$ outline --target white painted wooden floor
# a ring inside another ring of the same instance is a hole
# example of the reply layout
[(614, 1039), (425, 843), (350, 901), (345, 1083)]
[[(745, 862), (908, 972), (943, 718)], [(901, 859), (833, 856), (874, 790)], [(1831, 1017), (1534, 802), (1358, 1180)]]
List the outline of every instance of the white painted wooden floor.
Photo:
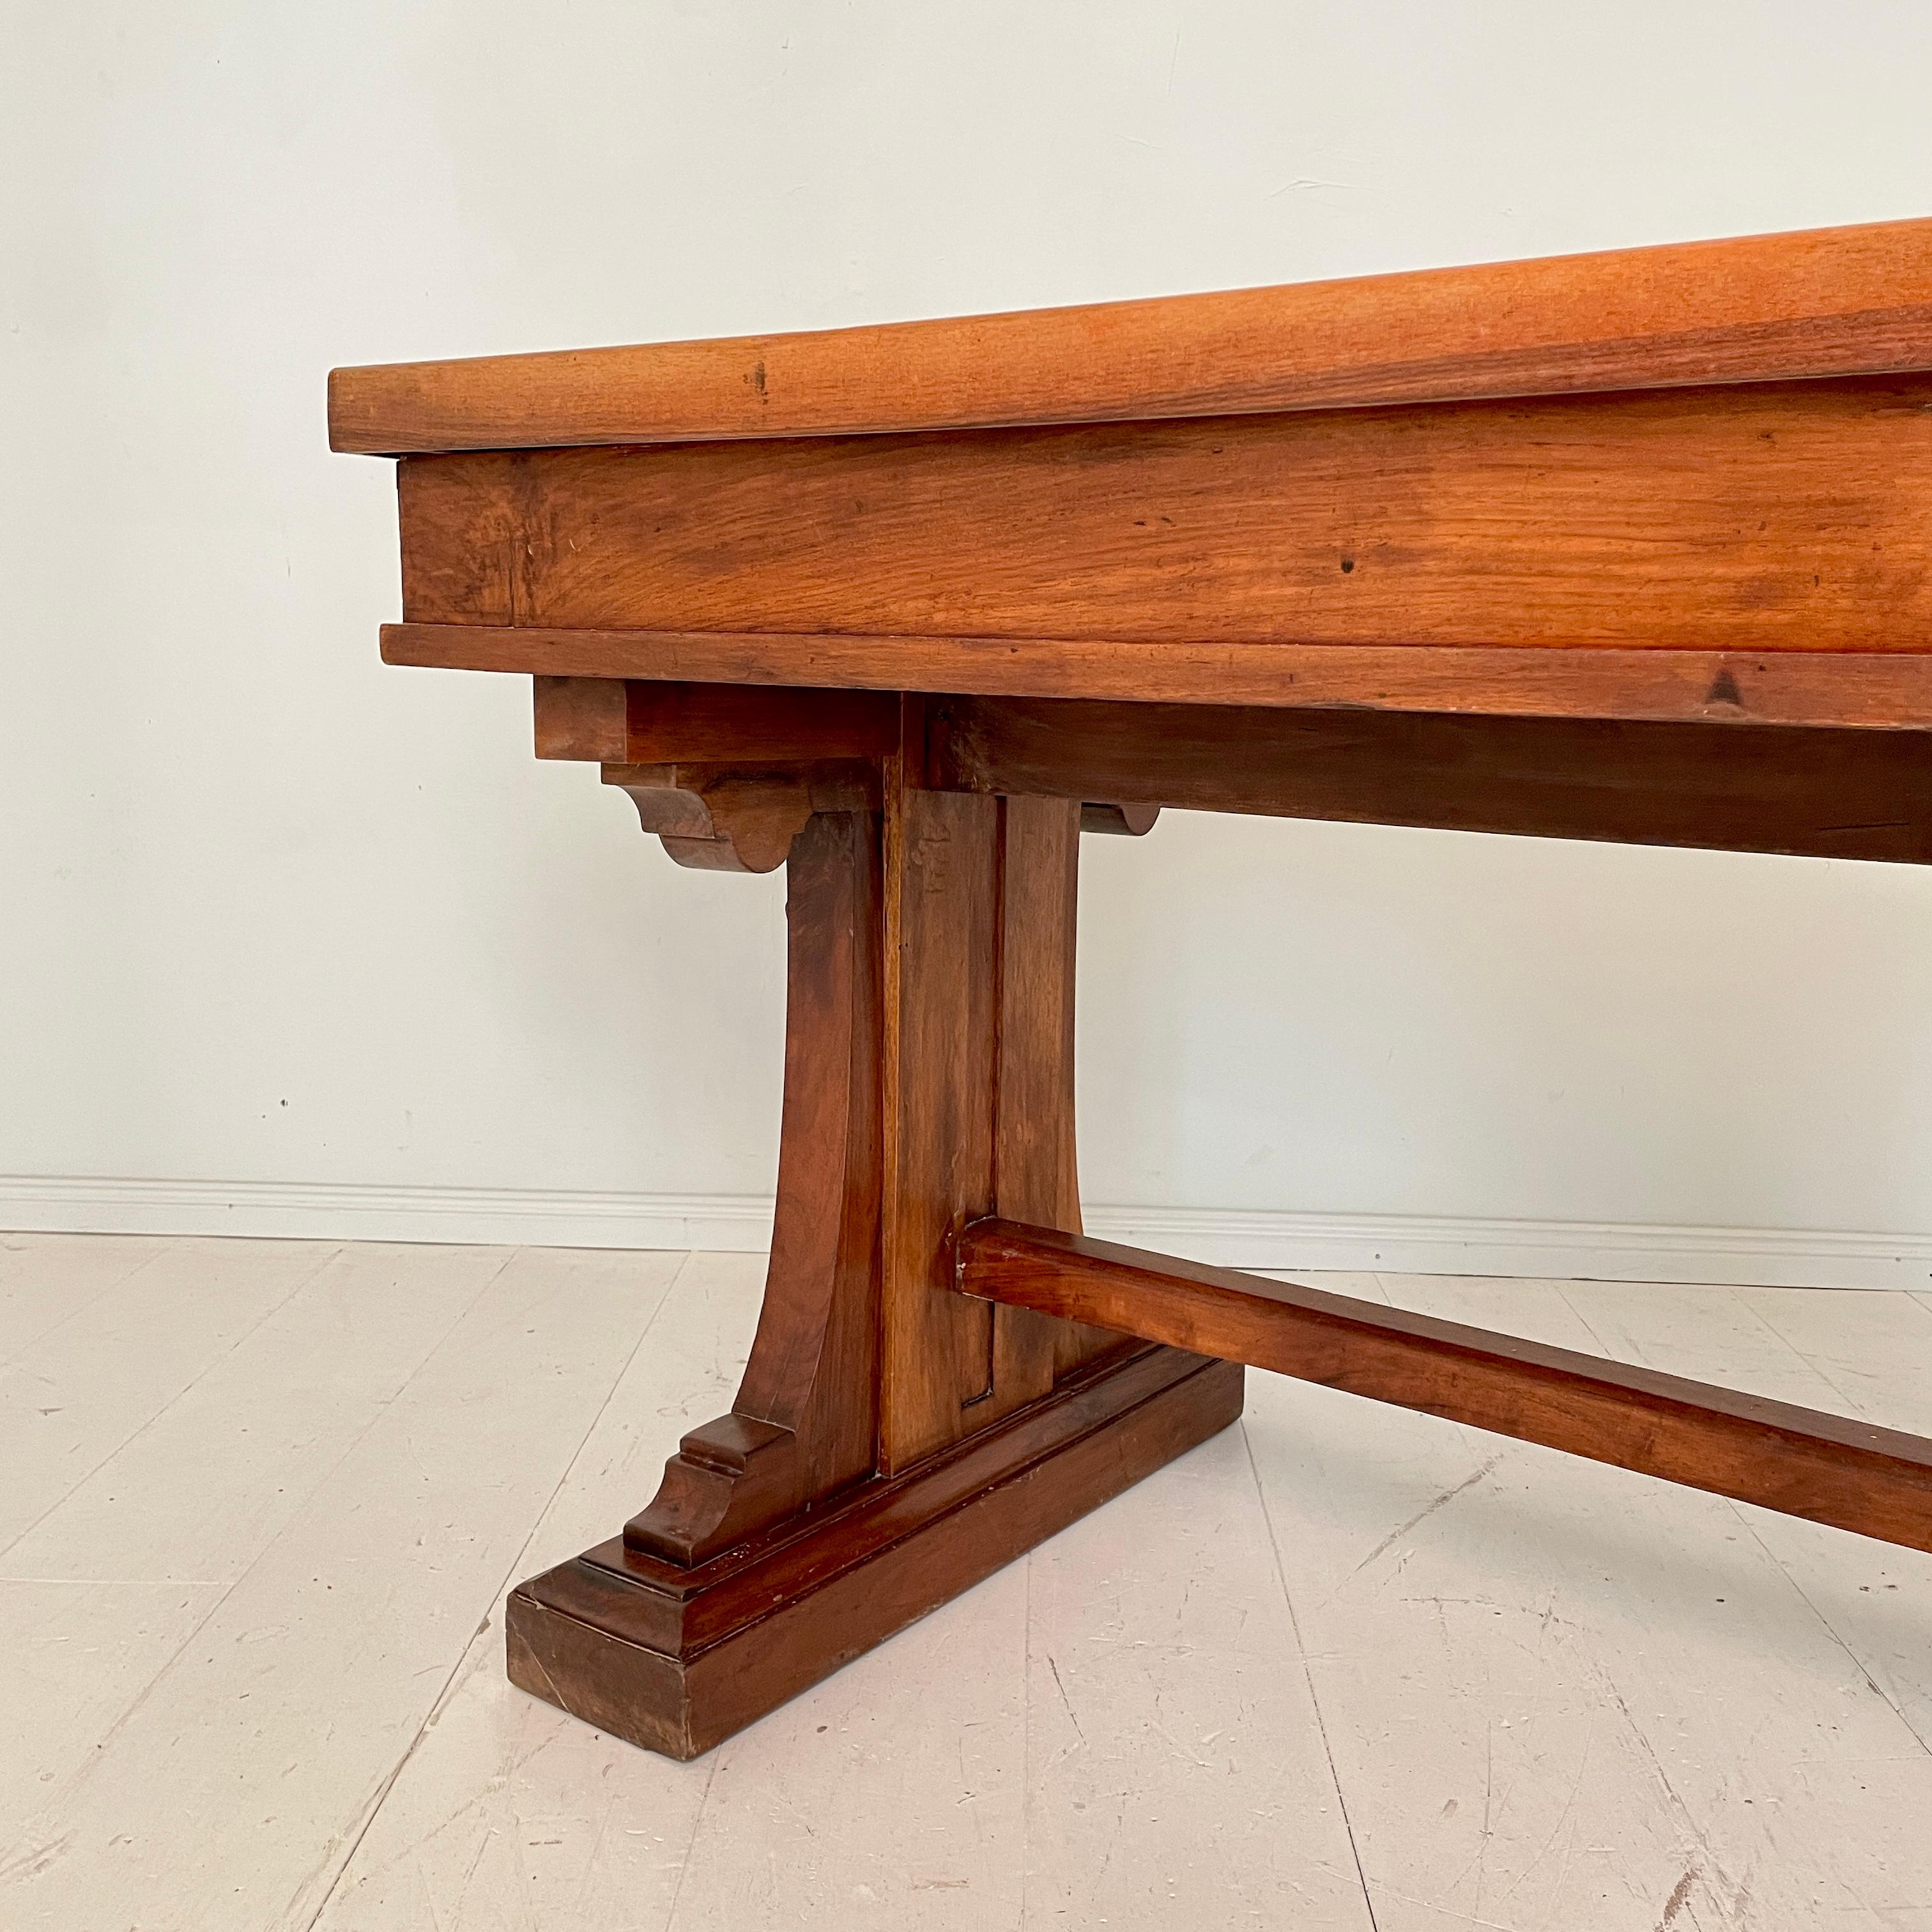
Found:
[[(727, 1404), (754, 1316), (760, 1268), (748, 1257), (19, 1235), (0, 1238), (0, 1927), (86, 1932), (499, 1928), (1932, 1928), (1932, 1559), (1258, 1375), (1246, 1421), (694, 1766), (677, 1766), (616, 1743), (509, 1688), (501, 1676), (501, 1601), (509, 1583), (610, 1534), (644, 1498), (682, 1429)], [(1328, 1278), (1357, 1292), (1920, 1430), (1932, 1430), (1932, 1296), (1348, 1276)]]

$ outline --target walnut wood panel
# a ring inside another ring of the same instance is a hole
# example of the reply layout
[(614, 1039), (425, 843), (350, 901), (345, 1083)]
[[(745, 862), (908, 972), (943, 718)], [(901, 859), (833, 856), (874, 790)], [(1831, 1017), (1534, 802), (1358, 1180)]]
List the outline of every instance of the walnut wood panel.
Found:
[(1932, 1551), (1932, 1441), (1827, 1414), (1348, 1298), (1001, 1221), (973, 1226), (960, 1243), (958, 1283), (964, 1292), (1264, 1368), (1915, 1548)]
[(952, 1242), (967, 1220), (991, 1212), (1020, 1213), (1072, 1230), (1080, 1226), (1073, 1113), (1073, 1006), (1079, 805), (1073, 800), (983, 796), (926, 788), (922, 764), (925, 706), (908, 702), (905, 751), (886, 788), (886, 872), (887, 900), (886, 1096), (887, 1134), (881, 1468), (896, 1472), (1043, 1394), (1060, 1375), (1118, 1345), (1114, 1338), (962, 1300), (951, 1292)]
[(1143, 805), (1124, 805), (1087, 801), (1082, 803), (1078, 826), (1083, 832), (1106, 836), (1142, 837), (1152, 830), (1159, 818), (1160, 807)]
[(407, 459), (400, 467), (404, 616), (412, 621), (706, 630), (908, 633), (1345, 644), (1874, 651), (1932, 649), (1932, 377), (1144, 424), (671, 448), (489, 453)]
[(967, 1407), (992, 1402), (994, 1384), (992, 1311), (945, 1293), (951, 1240), (964, 1222), (992, 1203), (998, 1008), (1000, 803), (996, 799), (903, 788), (889, 792), (886, 825), (886, 879), (890, 914), (886, 960), (887, 1151), (881, 1467), (896, 1471), (965, 1433)]
[[(999, 1034), (995, 1080), (994, 1205), (1000, 1216), (1078, 1233), (1082, 1228), (1076, 1130), (1075, 1070), (1077, 891), (1080, 836), (1088, 812), (1116, 810), (1050, 798), (1013, 796), (1002, 800), (999, 974)], [(1058, 1376), (1118, 1345), (1117, 1336), (1007, 1309), (995, 1311), (996, 1378), (1010, 1400), (1043, 1394)]]
[[(536, 754), (547, 759), (608, 761), (614, 766), (651, 758), (676, 760), (696, 744), (730, 746), (733, 756), (763, 760), (810, 756), (799, 746), (827, 740), (883, 750), (896, 740), (899, 706), (891, 694), (853, 694), (730, 685), (640, 684), (604, 679), (538, 676), (533, 679)], [(1158, 808), (1086, 801), (1078, 808), (1078, 830), (1084, 833), (1143, 836), (1158, 819)], [(1064, 1225), (1054, 1214), (1027, 1212), (1022, 1218)], [(848, 737), (841, 728), (848, 718), (862, 729)], [(606, 782), (622, 781), (614, 770), (605, 772)]]
[[(646, 683), (595, 678), (536, 676), (533, 680), (536, 749), (539, 758), (605, 762), (604, 779), (631, 792), (648, 830), (734, 843), (742, 858), (745, 842), (688, 760), (695, 747), (707, 763), (728, 759), (762, 766), (812, 759), (815, 748), (831, 747), (852, 757), (896, 748), (900, 706), (894, 694), (714, 684)], [(1078, 810), (1079, 832), (1124, 836), (1144, 836), (1158, 819), (1159, 808), (1084, 800)], [(812, 764), (763, 775), (768, 788), (819, 794), (815, 808), (826, 808), (824, 765)], [(1055, 1226), (1076, 1226), (1036, 1204), (1016, 1215)], [(1057, 801), (1031, 801), (1054, 824), (1065, 808)], [(1071, 878), (1054, 919), (1073, 917)], [(674, 800), (650, 797), (668, 788), (682, 794)], [(875, 785), (858, 802), (877, 802)], [(820, 783), (805, 784), (805, 774), (818, 774)], [(732, 869), (770, 869), (743, 863)]]
[(742, 686), (727, 682), (631, 682), (592, 677), (538, 676), (532, 682), (536, 742), (538, 757), (638, 764), (686, 762), (758, 766), (878, 758), (896, 749), (899, 709), (896, 696), (884, 692)]
[(533, 733), (535, 754), (539, 759), (629, 763), (626, 687), (622, 681), (594, 677), (538, 675), (533, 677)]
[(820, 689), (752, 690), (722, 684), (632, 682), (626, 687), (625, 759), (634, 762), (691, 757), (692, 745), (702, 745), (707, 760), (754, 764), (875, 758), (897, 748), (899, 706), (890, 694)]
[(624, 1532), (632, 1546), (682, 1564), (709, 1557), (873, 1472), (876, 1445), (880, 1218), (883, 1172), (880, 1115), (881, 909), (878, 822), (874, 813), (854, 812), (813, 815), (792, 844), (788, 873), (788, 980), (782, 1130), (772, 1249), (758, 1330), (731, 1413), (686, 1436), (654, 1501)]
[[(850, 746), (855, 719), (877, 741), (878, 704), (843, 694), (651, 691), (672, 702), (644, 720), (676, 762), (604, 765), (676, 856), (747, 870), (787, 862), (789, 965), (783, 1126), (772, 1256), (755, 1342), (731, 1412), (686, 1435), (655, 1498), (615, 1542), (519, 1588), (507, 1640), (512, 1679), (636, 1741), (682, 1756), (707, 1747), (1234, 1418), (1240, 1406), (1238, 1371), (1032, 1312), (969, 1303), (951, 1292), (952, 1240), (968, 1214), (1003, 1204), (1078, 1227), (1072, 1128), (1072, 1005), (1077, 802), (986, 798), (926, 790), (923, 707), (892, 700), (895, 748), (882, 759), (752, 766), (691, 762), (786, 725), (800, 696), (829, 743)], [(546, 699), (580, 752), (612, 727), (609, 694), (572, 690)]]
[(1195, 809), (1672, 846), (1922, 862), (1932, 860), (1932, 737), (1769, 726), (1743, 730), (1716, 725), (1312, 712), (1040, 700), (956, 699), (935, 706), (932, 757), (934, 782), (986, 792), (1123, 799)]
[(508, 1674), (517, 1684), (618, 1736), (680, 1759), (697, 1756), (1239, 1418), (1242, 1405), (1242, 1370), (1171, 1350), (1151, 1349), (1079, 1372), (1043, 1399), (899, 1476), (868, 1482), (813, 1514), (710, 1561), (683, 1568), (620, 1544), (605, 1544), (518, 1587), (506, 1619)]
[(762, 437), (1214, 414), (1886, 371), (1932, 365), (1932, 222), (1906, 221), (1330, 281), (821, 332), (339, 369), (329, 379), (332, 447), (368, 452)]
[(1165, 643), (1124, 640), (576, 629), (533, 626), (391, 624), (381, 627), (381, 654), (388, 664), (520, 674), (555, 672), (589, 682), (663, 679), (1004, 695), (1490, 716), (1617, 718), (1657, 722), (1807, 724), (1912, 730), (1932, 726), (1932, 652), (1755, 653), (1722, 651)]
[(601, 767), (604, 782), (626, 792), (635, 806), (643, 830), (659, 837), (668, 855), (681, 865), (700, 870), (766, 873), (784, 864), (814, 814), (868, 810), (879, 803), (880, 785), (877, 766), (854, 760), (772, 766), (682, 761), (647, 764), (608, 764)]

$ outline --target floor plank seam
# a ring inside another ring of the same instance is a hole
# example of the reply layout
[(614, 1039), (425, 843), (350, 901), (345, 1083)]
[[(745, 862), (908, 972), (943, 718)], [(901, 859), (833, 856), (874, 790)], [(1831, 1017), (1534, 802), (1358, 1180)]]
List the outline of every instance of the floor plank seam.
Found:
[(1730, 1298), (1798, 1361), (1824, 1382), (1846, 1414), (1863, 1415), (1862, 1407), (1850, 1396), (1823, 1364), (1798, 1348), (1748, 1295), (1731, 1292)]
[[(1900, 1704), (1880, 1684), (1865, 1663), (1804, 1587), (1790, 1564), (1764, 1538), (1750, 1508), (1726, 1498), (1730, 1511), (1838, 1648), (1842, 1652), (1871, 1692), (1890, 1710), (1922, 1750), (1932, 1754), (1932, 1742), (1918, 1729)], [(1868, 1420), (1864, 1406), (1849, 1396), (1820, 1363), (1804, 1352), (1745, 1295), (1724, 1289), (1724, 1297), (1772, 1338), (1776, 1344), (1808, 1372), (1816, 1376), (1837, 1399), (1846, 1414)], [(1558, 1294), (1593, 1336), (1595, 1332), (1562, 1282), (1555, 1282)], [(1640, 1361), (1649, 1364), (1648, 1351), (1634, 1351)]]
[(1841, 1650), (1868, 1688), (1892, 1712), (1925, 1754), (1932, 1755), (1932, 1744), (1912, 1721), (1902, 1706), (1877, 1682), (1869, 1667), (1810, 1595), (1785, 1561), (1768, 1544), (1744, 1506), (1732, 1502), (1730, 1508), (1755, 1541), (1838, 1648)]
[(658, 1300), (644, 1322), (631, 1349), (626, 1353), (603, 1400), (547, 1499), (533, 1518), (531, 1531), (521, 1545), (497, 1594), (499, 1600), (524, 1571), (524, 1566), (530, 1562), (532, 1548), (546, 1518), (568, 1483), (636, 1358), (690, 1265), (695, 1250), (686, 1252), (669, 1276)]
[[(313, 1932), (351, 1869), (356, 1853), (403, 1774), (463, 1676), (466, 1664), (493, 1622), (505, 1594), (520, 1574), (536, 1533), (564, 1488), (677, 1283), (689, 1266), (692, 1254), (687, 1251), (668, 1276), (661, 1295), (612, 1377), (609, 1386), (542, 1507), (536, 1513), (532, 1527), (491, 1594), (489, 1609), (471, 1639), (464, 1645), (442, 1686), (375, 1796), (303, 1932)], [(511, 1250), (476, 1298), (514, 1262), (518, 1250)]]
[(106, 1296), (126, 1287), (148, 1268), (160, 1261), (170, 1248), (166, 1239), (160, 1239), (153, 1253), (130, 1266), (124, 1274), (112, 1276), (46, 1327), (25, 1339), (10, 1352), (0, 1356), (0, 1369), (6, 1366), (52, 1335)]
[[(374, 1404), (368, 1423), (347, 1443), (335, 1462), (316, 1478), (302, 1499), (304, 1504), (318, 1492), (368, 1433), (406, 1391), (422, 1367), (434, 1357), (514, 1258), (514, 1251), (509, 1251), (498, 1267), (484, 1280), (473, 1295), (456, 1311), (442, 1330), (430, 1342), (394, 1389)], [(87, 1474), (64, 1496), (57, 1500), (35, 1524), (29, 1525), (0, 1551), (0, 1567), (4, 1564), (6, 1556), (33, 1532), (38, 1524), (62, 1508), (101, 1469), (134, 1444), (200, 1384), (204, 1376), (232, 1356), (232, 1350), (218, 1358), (130, 1436), (112, 1449), (102, 1462)], [(22, 1579), (8, 1576), (0, 1569), (0, 1582), (17, 1581), (120, 1582), (199, 1585), (232, 1588), (248, 1573), (247, 1569), (229, 1578), (194, 1579), (170, 1576), (153, 1578), (64, 1578)], [(301, 1282), (247, 1334), (237, 1339), (236, 1350), (304, 1289), (311, 1287), (351, 1244), (344, 1244), (328, 1258), (320, 1268)], [(300, 1505), (293, 1514), (300, 1514)]]
[(18, 1576), (0, 1572), (0, 1585), (26, 1585), (87, 1588), (128, 1587), (161, 1588), (232, 1588), (238, 1579), (181, 1577), (174, 1576), (123, 1577)]
[(139, 1692), (113, 1719), (96, 1744), (95, 1749), (58, 1794), (64, 1798), (82, 1786), (95, 1767), (106, 1761), (114, 1741), (139, 1713), (177, 1662), (196, 1642), (211, 1619), (217, 1614), (236, 1586), (233, 1582), (214, 1586), (220, 1591), (174, 1649), (170, 1652), (146, 1681)]
[(340, 1862), (315, 1910), (304, 1923), (303, 1932), (313, 1932), (348, 1873), (356, 1853), (394, 1789), (465, 1673), (465, 1667), (495, 1616), (494, 1598), (491, 1610), (463, 1648), (446, 1682), (395, 1763), (382, 1781), (353, 1835), (346, 1845)]
[(1379, 1932), (1373, 1900), (1367, 1882), (1354, 1828), (1329, 1739), (1298, 1618), (1286, 1580), (1285, 1562), (1244, 1416), (1238, 1425), (1274, 1558), (1274, 1565), (1297, 1653), (1300, 1660), (1317, 1728), (1358, 1878), (1371, 1932)]
[(705, 1781), (694, 1816), (686, 1852), (680, 1863), (666, 1913), (663, 1932), (671, 1932), (675, 1923), (677, 1906), (692, 1862), (713, 1784), (721, 1764), (730, 1746), (728, 1743), (716, 1748), (711, 1754)]
[[(218, 1614), (227, 1600), (278, 1544), (282, 1535), (288, 1534), (293, 1524), (286, 1526), (265, 1545), (236, 1576), (227, 1580), (214, 1580), (209, 1586), (220, 1592), (177, 1647), (168, 1654), (142, 1686), (139, 1694), (114, 1719), (100, 1741), (94, 1754), (80, 1770), (67, 1789), (71, 1791), (86, 1779), (94, 1765), (104, 1761), (110, 1744), (124, 1727), (134, 1718), (177, 1662), (195, 1642), (210, 1620)], [(311, 1488), (308, 1494), (312, 1496), (321, 1489), (350, 1456), (372, 1429), (377, 1425), (388, 1407), (386, 1404), (376, 1409), (364, 1426), (345, 1447), (342, 1454)], [(297, 1282), (287, 1294), (246, 1333), (251, 1335), (304, 1288), (312, 1284), (344, 1250), (340, 1244), (320, 1262), (317, 1268)], [(410, 1386), (463, 1318), (459, 1314), (435, 1344), (428, 1349), (406, 1378), (396, 1394), (399, 1395)], [(465, 1306), (465, 1312), (475, 1305), (490, 1285), (499, 1278), (515, 1256), (513, 1251), (506, 1254), (500, 1268), (492, 1271), (476, 1295)], [(102, 1466), (128, 1444), (123, 1442), (99, 1466)], [(138, 1430), (127, 1439), (129, 1443), (136, 1439), (142, 1431)], [(21, 1538), (17, 1538), (6, 1546), (9, 1549), (15, 1546)], [(237, 1339), (237, 1348), (248, 1338), (246, 1334)], [(32, 1526), (21, 1534), (22, 1538), (31, 1532)], [(149, 1419), (152, 1424), (164, 1410)], [(0, 1552), (0, 1560), (4, 1560), (4, 1552)], [(185, 1395), (189, 1389), (184, 1389), (180, 1394)], [(201, 1379), (199, 1374), (194, 1379), (196, 1383)], [(166, 1580), (172, 1583), (178, 1580)]]
[(310, 1273), (299, 1276), (284, 1295), (232, 1340), (230, 1346), (202, 1366), (186, 1384), (126, 1436), (120, 1439), (0, 1550), (0, 1562), (109, 1462), (135, 1442), (194, 1390), (211, 1371), (231, 1357), (319, 1276), (343, 1250), (339, 1244)]
[(1021, 1660), (1022, 1712), (1022, 1790), (1018, 1910), (1016, 1921), (1017, 1932), (1026, 1932), (1028, 1910), (1028, 1881), (1030, 1872), (1034, 1805), (1032, 1740), (1034, 1702), (1031, 1670), (1032, 1600), (1035, 1552), (1029, 1550), (1022, 1558), (1023, 1612)]
[(1613, 1351), (1606, 1345), (1586, 1314), (1568, 1292), (1563, 1281), (1552, 1279), (1550, 1283), (1561, 1300), (1589, 1337), (1593, 1347), (1607, 1360), (1618, 1360)]

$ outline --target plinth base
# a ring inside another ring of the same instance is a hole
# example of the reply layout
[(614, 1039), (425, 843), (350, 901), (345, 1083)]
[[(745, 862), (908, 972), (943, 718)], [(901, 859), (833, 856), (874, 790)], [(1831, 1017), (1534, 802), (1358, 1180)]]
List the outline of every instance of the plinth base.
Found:
[(1243, 1368), (1170, 1348), (1106, 1358), (996, 1426), (894, 1478), (870, 1479), (755, 1539), (688, 1569), (634, 1552), (615, 1540), (518, 1586), (507, 1604), (507, 1670), (513, 1683), (614, 1735), (681, 1760), (698, 1756), (1236, 1420), (1243, 1408)]

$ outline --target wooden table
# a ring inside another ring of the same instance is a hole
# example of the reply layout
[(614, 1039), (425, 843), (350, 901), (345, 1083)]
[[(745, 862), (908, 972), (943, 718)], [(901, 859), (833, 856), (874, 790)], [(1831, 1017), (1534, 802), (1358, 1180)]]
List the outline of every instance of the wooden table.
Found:
[(1072, 1106), (1076, 882), (1081, 832), (1143, 831), (1159, 806), (1891, 861), (1932, 857), (1932, 222), (1909, 222), (1364, 280), (802, 334), (336, 370), (329, 395), (334, 448), (398, 457), (404, 621), (382, 630), (387, 661), (532, 675), (537, 755), (596, 762), (680, 863), (788, 875), (789, 1000), (775, 1238), (760, 1324), (733, 1412), (686, 1436), (656, 1496), (617, 1537), (515, 1591), (507, 1622), (512, 1680), (608, 1730), (680, 1758), (699, 1754), (1237, 1418), (1246, 1363), (1932, 1550), (1932, 1442), (1641, 1370), (1081, 1238)]

